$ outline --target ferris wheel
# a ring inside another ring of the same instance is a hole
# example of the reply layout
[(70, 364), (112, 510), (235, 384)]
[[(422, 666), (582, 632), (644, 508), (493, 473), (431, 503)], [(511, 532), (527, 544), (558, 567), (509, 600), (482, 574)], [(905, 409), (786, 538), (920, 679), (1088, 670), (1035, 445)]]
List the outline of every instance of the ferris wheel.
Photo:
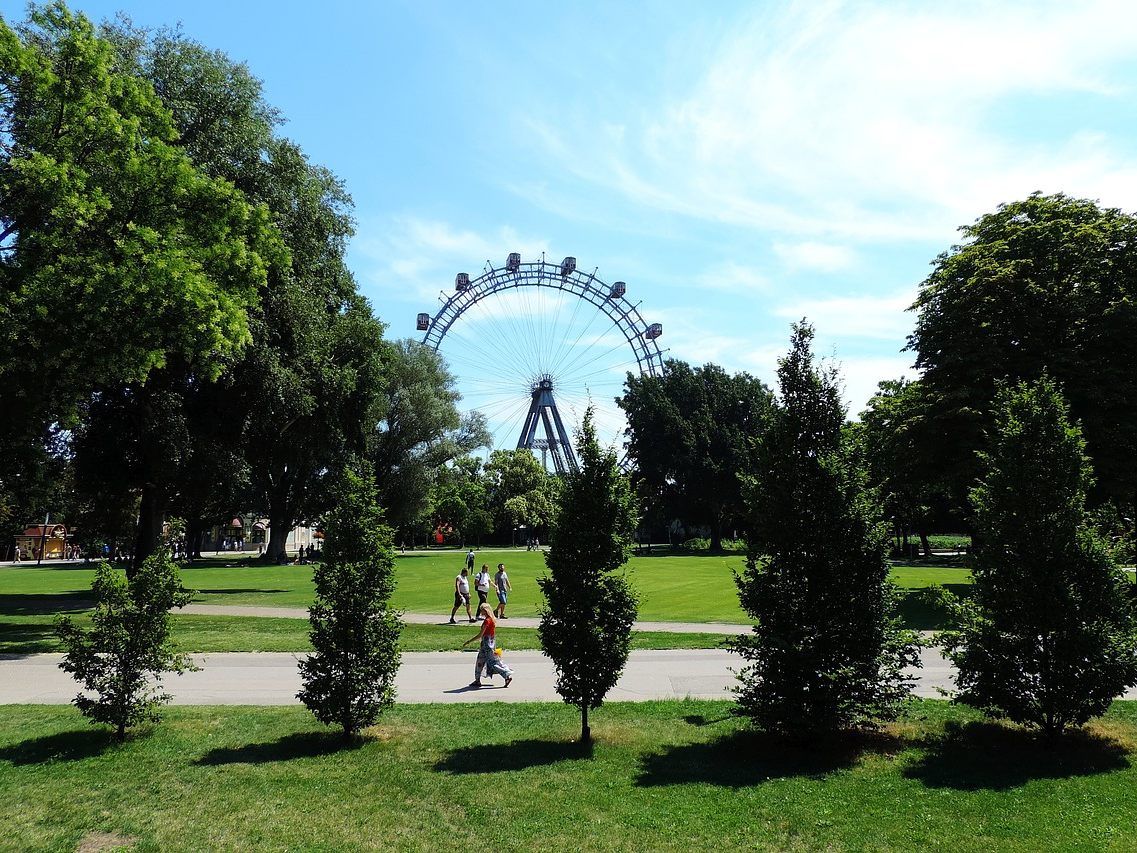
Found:
[(441, 353), (447, 360), (465, 405), (484, 413), (497, 446), (513, 446), (539, 452), (547, 469), (549, 456), (559, 474), (578, 469), (571, 436), (591, 404), (598, 437), (603, 445), (620, 446), (625, 420), (615, 401), (622, 393), (626, 374), (663, 375), (663, 353), (658, 344), (663, 324), (645, 322), (636, 303), (628, 301), (625, 281), (606, 284), (595, 274), (578, 271), (575, 257), (566, 257), (558, 264), (545, 260), (524, 263), (515, 251), (500, 268), (487, 261), (483, 273), (474, 279), (467, 273), (457, 273), (452, 293), (440, 293), (441, 308), (433, 315), (419, 312), (416, 323), (424, 344)]

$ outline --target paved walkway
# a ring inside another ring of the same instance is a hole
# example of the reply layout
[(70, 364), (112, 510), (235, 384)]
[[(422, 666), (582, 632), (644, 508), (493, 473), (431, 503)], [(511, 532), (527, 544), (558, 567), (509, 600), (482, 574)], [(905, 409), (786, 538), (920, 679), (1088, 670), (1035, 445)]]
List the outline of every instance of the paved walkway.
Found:
[[(174, 612), (194, 615), (293, 618), (308, 619), (307, 608), (233, 605), (190, 604)], [(675, 633), (707, 633), (733, 635), (749, 631), (751, 626), (722, 623), (654, 622), (641, 622), (634, 623), (634, 630)], [(449, 616), (444, 614), (403, 613), (404, 622), (414, 624), (449, 624)], [(537, 628), (539, 621), (536, 617), (510, 617), (500, 623), (503, 628)], [(463, 609), (458, 625), (469, 624)]]
[[(457, 652), (404, 653), (397, 681), (399, 703), (415, 703), (560, 701), (555, 691), (552, 663), (538, 651), (508, 652), (505, 659), (515, 672), (515, 680), (507, 690), (497, 678), (491, 687), (469, 689), (476, 654)], [(166, 685), (176, 705), (291, 705), (300, 687), (297, 663), (302, 654), (272, 653), (218, 653), (193, 656), (202, 670), (168, 678)], [(607, 698), (611, 701), (693, 698), (728, 698), (741, 660), (721, 649), (672, 651), (633, 651), (623, 676)], [(78, 689), (69, 676), (57, 667), (62, 655), (46, 654), (26, 656), (0, 656), (0, 704), (25, 703), (60, 704), (70, 702)], [(923, 668), (917, 671), (917, 696), (941, 697), (941, 689), (951, 688), (951, 665), (933, 648), (922, 652)], [(1137, 689), (1127, 692), (1124, 698), (1137, 699)]]

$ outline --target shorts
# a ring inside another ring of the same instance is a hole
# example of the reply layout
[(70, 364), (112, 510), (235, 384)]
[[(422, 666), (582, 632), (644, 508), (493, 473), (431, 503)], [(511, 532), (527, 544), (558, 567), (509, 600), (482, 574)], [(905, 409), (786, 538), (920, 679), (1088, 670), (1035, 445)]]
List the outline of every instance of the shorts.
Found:
[(497, 593), (497, 598), (500, 604), (507, 604), (507, 598), (508, 592), (500, 590)]
[(470, 600), (469, 595), (458, 592), (455, 593), (454, 605), (456, 608), (465, 605), (469, 605)]

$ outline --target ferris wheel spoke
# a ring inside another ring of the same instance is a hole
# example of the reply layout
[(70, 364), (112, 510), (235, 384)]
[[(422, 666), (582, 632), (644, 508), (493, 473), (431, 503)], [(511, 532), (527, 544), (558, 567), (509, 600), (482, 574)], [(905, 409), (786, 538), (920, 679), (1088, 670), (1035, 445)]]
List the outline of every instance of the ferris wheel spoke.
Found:
[(526, 383), (528, 379), (518, 362), (514, 359), (503, 357), (502, 349), (493, 350), (486, 344), (479, 343), (461, 333), (455, 332), (452, 327), (447, 333), (448, 337), (452, 336), (463, 345), (467, 351), (466, 355), (477, 355), (480, 361), (486, 366), (493, 365), (499, 366), (502, 370), (517, 378), (519, 382)]
[(550, 372), (562, 372), (564, 369), (563, 365), (564, 359), (574, 354), (581, 341), (591, 330), (597, 319), (602, 316), (606, 319), (609, 319), (606, 313), (600, 310), (596, 310), (589, 319), (587, 323), (583, 325), (576, 337), (565, 349), (565, 354), (560, 359), (557, 364)]
[[(567, 365), (560, 369), (563, 376), (573, 376), (581, 370), (593, 364), (599, 359), (603, 359), (618, 351), (627, 347), (627, 340), (621, 340), (606, 350), (597, 353), (594, 348), (600, 346), (599, 341), (602, 339), (598, 337), (594, 342), (584, 349)], [(591, 349), (593, 356), (582, 362), (581, 359), (586, 357)]]
[(504, 362), (512, 374), (516, 375), (520, 378), (524, 376), (524, 372), (521, 368), (520, 351), (516, 345), (514, 336), (502, 330), (496, 316), (490, 311), (483, 310), (474, 318), (477, 322), (476, 328), (480, 328), (487, 339), (476, 344), (464, 337), (470, 347), (476, 346), (483, 358), (491, 363)]

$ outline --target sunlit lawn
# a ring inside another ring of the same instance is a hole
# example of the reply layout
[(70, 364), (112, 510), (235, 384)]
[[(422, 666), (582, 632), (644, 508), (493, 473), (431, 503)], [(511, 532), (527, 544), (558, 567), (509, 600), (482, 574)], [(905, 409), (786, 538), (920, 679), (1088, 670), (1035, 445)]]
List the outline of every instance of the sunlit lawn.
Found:
[(950, 850), (954, 851), (1131, 850), (1137, 848), (1137, 769), (1133, 768), (1137, 706), (1120, 702), (1103, 722), (1059, 747), (1045, 746), (1016, 729), (977, 723), (973, 714), (940, 702), (918, 702), (910, 718), (875, 737), (805, 748), (776, 743), (745, 733), (725, 702), (610, 703), (592, 715), (595, 749), (584, 750), (572, 741), (580, 729), (574, 709), (560, 704), (397, 706), (361, 741), (344, 745), (302, 708), (169, 708), (164, 722), (119, 746), (67, 706), (0, 706), (0, 847), (20, 851), (98, 849), (96, 842), (132, 844), (143, 850), (322, 849), (432, 850), (471, 847), (499, 850)]
[[(644, 620), (745, 622), (731, 573), (744, 567), (741, 555), (721, 556), (634, 556), (628, 566), (629, 575), (641, 597), (640, 618)], [(197, 601), (217, 604), (307, 607), (313, 594), (310, 565), (267, 566), (251, 561), (206, 560), (183, 569), (185, 585), (198, 591)], [(0, 614), (15, 615), (46, 611), (54, 612), (85, 605), (94, 571), (77, 565), (61, 567), (0, 567)], [(399, 556), (397, 563), (398, 585), (392, 604), (409, 612), (448, 614), (453, 600), (453, 579), (464, 563), (461, 551)], [(517, 616), (536, 616), (541, 598), (535, 579), (544, 571), (543, 557), (539, 552), (489, 550), (477, 553), (478, 565), (485, 563), (493, 570), (498, 562), (505, 562), (514, 588), (510, 598), (510, 614)], [(957, 586), (971, 582), (966, 568), (947, 566), (896, 567), (892, 579), (905, 590), (937, 584)]]
[[(174, 643), (179, 650), (189, 652), (296, 652), (310, 650), (307, 619), (184, 615), (174, 614), (172, 623)], [(0, 614), (0, 654), (27, 654), (62, 651), (53, 627), (53, 616), (44, 614), (16, 616)], [(462, 623), (457, 626), (406, 624), (401, 635), (400, 646), (405, 651), (443, 651), (460, 649), (462, 642), (473, 634), (478, 626)], [(719, 634), (645, 632), (634, 632), (632, 648), (637, 649), (670, 649), (711, 648), (720, 644), (725, 637)], [(498, 631), (498, 642), (505, 649), (524, 650), (540, 648), (535, 628), (516, 628), (503, 622)], [(76, 614), (75, 619), (80, 625), (89, 626), (89, 617), (84, 612)]]

